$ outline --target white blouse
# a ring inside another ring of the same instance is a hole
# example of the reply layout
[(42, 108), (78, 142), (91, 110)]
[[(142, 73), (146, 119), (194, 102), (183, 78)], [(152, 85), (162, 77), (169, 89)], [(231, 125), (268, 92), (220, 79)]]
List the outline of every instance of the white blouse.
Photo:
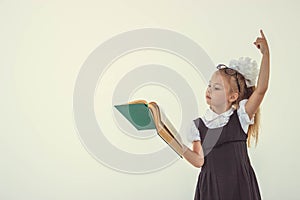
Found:
[[(230, 109), (221, 114), (218, 114), (213, 111), (209, 108), (206, 112), (204, 116), (202, 117), (201, 118), (205, 125), (209, 128), (218, 128), (224, 126), (228, 123), (230, 117), (233, 113), (234, 112), (234, 108), (230, 108)], [(249, 125), (254, 124), (254, 117), (250, 119), (248, 114), (247, 114), (245, 109), (245, 105), (248, 100), (249, 99), (244, 99), (239, 102), (239, 107), (237, 110), (237, 112), (241, 126), (245, 133), (247, 134), (249, 126)], [(191, 131), (187, 134), (187, 138), (189, 142), (191, 142), (201, 140), (199, 131), (196, 126), (194, 122), (192, 122), (191, 127)]]

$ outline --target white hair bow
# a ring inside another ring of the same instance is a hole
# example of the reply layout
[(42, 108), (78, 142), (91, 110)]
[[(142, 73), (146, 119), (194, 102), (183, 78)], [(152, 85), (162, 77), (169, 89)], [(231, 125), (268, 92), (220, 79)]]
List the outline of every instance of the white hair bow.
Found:
[(252, 58), (246, 57), (241, 57), (237, 60), (234, 60), (234, 59), (229, 62), (229, 66), (228, 67), (237, 71), (245, 77), (247, 87), (250, 87), (255, 86), (259, 71), (258, 66), (255, 60), (250, 59)]

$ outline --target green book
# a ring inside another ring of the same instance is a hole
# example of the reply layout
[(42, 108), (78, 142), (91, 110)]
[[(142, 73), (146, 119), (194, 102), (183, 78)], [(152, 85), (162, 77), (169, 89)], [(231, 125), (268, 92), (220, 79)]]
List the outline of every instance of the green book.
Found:
[(180, 136), (175, 128), (163, 112), (161, 112), (158, 105), (154, 102), (147, 103), (145, 100), (136, 100), (126, 104), (118, 105), (113, 106), (137, 129), (138, 130), (145, 130), (156, 129), (157, 134), (178, 154), (182, 159), (183, 151), (183, 145)]
[(149, 109), (148, 104), (144, 103), (138, 103), (134, 104), (129, 104), (115, 105), (114, 107), (129, 121), (130, 121), (133, 126), (138, 130), (145, 130), (156, 129), (154, 121), (152, 115), (151, 111)]

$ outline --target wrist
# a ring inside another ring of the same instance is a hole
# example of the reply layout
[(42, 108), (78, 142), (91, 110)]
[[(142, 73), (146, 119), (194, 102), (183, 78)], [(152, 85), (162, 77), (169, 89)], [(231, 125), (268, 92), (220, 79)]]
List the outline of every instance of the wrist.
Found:
[(269, 56), (269, 51), (267, 50), (261, 53), (263, 54), (261, 55), (265, 56)]

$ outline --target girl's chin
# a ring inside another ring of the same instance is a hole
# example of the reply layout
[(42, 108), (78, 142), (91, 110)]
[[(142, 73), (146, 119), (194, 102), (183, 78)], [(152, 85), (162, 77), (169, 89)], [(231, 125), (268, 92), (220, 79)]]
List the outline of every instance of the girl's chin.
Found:
[(211, 99), (208, 99), (207, 97), (206, 102), (208, 105), (211, 105)]

